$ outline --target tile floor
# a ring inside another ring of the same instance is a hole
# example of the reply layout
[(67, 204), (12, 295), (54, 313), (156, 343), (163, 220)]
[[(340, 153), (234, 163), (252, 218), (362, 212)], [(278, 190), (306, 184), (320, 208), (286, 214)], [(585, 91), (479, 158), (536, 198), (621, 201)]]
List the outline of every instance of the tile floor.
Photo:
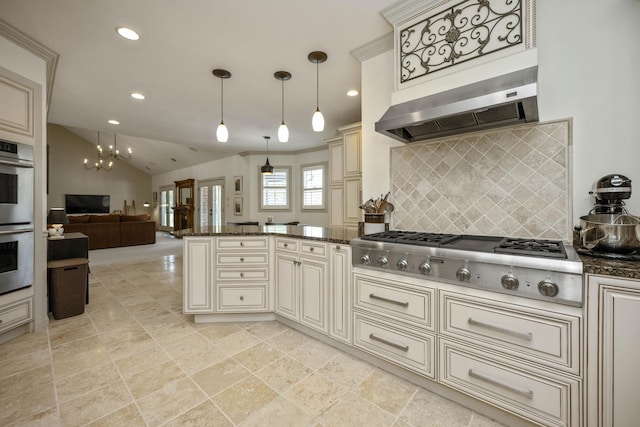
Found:
[(222, 324), (194, 324), (191, 316), (182, 314), (182, 257), (164, 256), (91, 267), (90, 302), (83, 315), (51, 321), (48, 330), (24, 336), (0, 346), (0, 426), (270, 426), (454, 426), (495, 427), (499, 424), (276, 322), (257, 322)]

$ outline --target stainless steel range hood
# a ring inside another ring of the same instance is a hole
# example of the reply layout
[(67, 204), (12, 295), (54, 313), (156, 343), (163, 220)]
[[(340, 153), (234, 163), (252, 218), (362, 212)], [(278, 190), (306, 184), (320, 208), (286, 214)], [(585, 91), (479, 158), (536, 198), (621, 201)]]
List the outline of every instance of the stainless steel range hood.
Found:
[(379, 121), (375, 123), (375, 131), (406, 143), (474, 131), (516, 124), (522, 122), (538, 121), (537, 92), (537, 66), (509, 73), (443, 92), (391, 106)]

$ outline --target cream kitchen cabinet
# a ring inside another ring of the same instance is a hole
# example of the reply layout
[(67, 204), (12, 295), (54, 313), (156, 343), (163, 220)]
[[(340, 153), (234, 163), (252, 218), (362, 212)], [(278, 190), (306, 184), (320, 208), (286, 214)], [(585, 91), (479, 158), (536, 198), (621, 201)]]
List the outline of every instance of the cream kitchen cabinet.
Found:
[(335, 138), (326, 141), (328, 145), (329, 161), (329, 186), (342, 186), (344, 177), (344, 150), (343, 137)]
[(303, 325), (327, 334), (328, 330), (328, 308), (327, 303), (328, 299), (327, 290), (328, 253), (326, 244), (322, 242), (275, 237), (275, 252), (276, 314), (289, 318)]
[(357, 129), (346, 132), (343, 137), (344, 143), (344, 156), (343, 165), (344, 177), (357, 176), (361, 176), (361, 131), (359, 125), (358, 125)]
[(624, 279), (610, 276), (588, 275), (588, 299), (587, 303), (588, 323), (587, 345), (589, 357), (588, 380), (588, 426), (627, 426), (638, 425), (640, 418), (640, 371), (638, 367), (638, 356), (640, 352), (640, 280)]
[(361, 185), (361, 124), (357, 123), (339, 128), (338, 132), (341, 136), (326, 141), (328, 145), (329, 155), (329, 201), (330, 227), (344, 227), (357, 230), (358, 222), (362, 220), (362, 212), (359, 208), (362, 202)]
[(351, 258), (351, 249), (349, 245), (339, 244), (329, 244), (329, 279), (328, 283), (329, 289), (329, 335), (336, 339), (347, 343), (351, 343), (351, 289), (350, 282), (352, 269)]
[(184, 284), (183, 307), (184, 313), (191, 314), (196, 314), (203, 313), (208, 314), (214, 312), (214, 287), (212, 273), (214, 262), (213, 254), (214, 244), (214, 238), (210, 237), (184, 237), (183, 253), (184, 267), (183, 276)]

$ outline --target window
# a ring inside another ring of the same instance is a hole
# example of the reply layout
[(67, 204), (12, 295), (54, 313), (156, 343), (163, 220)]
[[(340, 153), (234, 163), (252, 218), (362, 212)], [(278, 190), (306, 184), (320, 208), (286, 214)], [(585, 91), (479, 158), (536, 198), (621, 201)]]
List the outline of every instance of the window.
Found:
[(322, 164), (317, 164), (315, 165), (304, 166), (301, 168), (302, 184), (302, 209), (325, 209), (325, 189), (326, 165)]
[(260, 175), (261, 198), (260, 203), (260, 209), (270, 210), (274, 210), (278, 209), (287, 210), (290, 208), (289, 202), (290, 186), (290, 168), (280, 168), (276, 167), (273, 174), (269, 175)]

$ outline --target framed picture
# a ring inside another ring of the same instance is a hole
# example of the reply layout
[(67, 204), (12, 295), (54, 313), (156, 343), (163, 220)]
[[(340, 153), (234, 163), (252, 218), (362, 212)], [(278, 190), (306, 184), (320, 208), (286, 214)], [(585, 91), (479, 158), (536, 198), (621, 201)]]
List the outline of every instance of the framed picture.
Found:
[(233, 180), (234, 182), (234, 194), (242, 194), (243, 192), (243, 177), (241, 176), (234, 176)]
[(238, 216), (242, 216), (243, 214), (243, 198), (239, 197), (235, 197), (234, 200), (233, 211), (234, 215)]

